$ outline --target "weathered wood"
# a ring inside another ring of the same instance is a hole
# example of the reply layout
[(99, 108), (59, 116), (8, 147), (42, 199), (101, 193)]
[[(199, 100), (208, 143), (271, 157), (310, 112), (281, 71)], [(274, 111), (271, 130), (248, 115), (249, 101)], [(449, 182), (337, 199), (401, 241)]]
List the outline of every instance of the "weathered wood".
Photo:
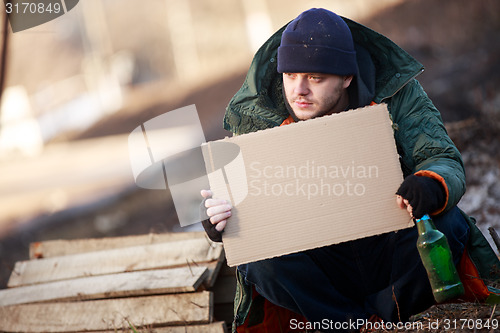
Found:
[(206, 288), (210, 288), (214, 286), (215, 283), (221, 269), (225, 264), (225, 253), (222, 249), (222, 251), (221, 255), (217, 261), (212, 262), (206, 265), (208, 266), (209, 272), (203, 284)]
[(183, 326), (177, 327), (173, 327), (155, 328), (154, 331), (156, 333), (223, 333), (227, 332), (227, 328), (224, 322), (217, 322), (207, 325)]
[(193, 324), (207, 324), (212, 321), (213, 313), (213, 298), (211, 292), (205, 292), (144, 297), (78, 302), (70, 302), (16, 305), (0, 307), (0, 331), (17, 332), (65, 332), (128, 329), (130, 324), (137, 328), (152, 326), (182, 325)]
[(15, 288), (0, 290), (0, 306), (60, 300), (79, 300), (146, 295), (196, 291), (208, 273), (207, 268), (202, 266), (196, 267), (186, 267), (157, 270), (133, 272), (81, 278)]
[[(168, 333), (227, 333), (227, 327), (225, 322), (221, 321), (205, 325), (197, 325), (179, 326), (157, 327), (153, 328), (155, 329), (149, 330), (147, 327), (143, 330), (140, 332)], [(96, 333), (131, 333), (134, 331), (131, 329), (127, 329), (125, 330), (103, 331), (93, 332)]]
[(213, 243), (205, 239), (192, 239), (180, 241), (129, 247), (103, 251), (99, 251), (51, 258), (17, 262), (7, 285), (11, 287), (69, 279), (88, 276), (92, 276), (151, 269), (156, 269), (184, 265), (188, 263), (200, 263), (220, 260), (222, 253), (222, 245)]
[(172, 233), (156, 234), (152, 233), (145, 235), (86, 239), (66, 240), (54, 240), (30, 243), (30, 259), (46, 258), (90, 252), (100, 251), (133, 246), (146, 245), (161, 243), (178, 241), (192, 239), (206, 239), (205, 232), (182, 232), (180, 233)]

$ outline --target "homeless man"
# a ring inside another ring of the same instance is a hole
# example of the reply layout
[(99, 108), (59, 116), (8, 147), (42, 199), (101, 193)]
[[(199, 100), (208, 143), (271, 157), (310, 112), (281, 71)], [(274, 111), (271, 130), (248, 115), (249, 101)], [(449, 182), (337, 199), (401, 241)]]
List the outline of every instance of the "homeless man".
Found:
[[(236, 135), (340, 112), (375, 103), (387, 103), (394, 126), (394, 135), (405, 179), (394, 196), (400, 208), (408, 210), (409, 216), (419, 218), (429, 212), (438, 229), (446, 235), (456, 264), (476, 268), (467, 253), (481, 250), (483, 265), (498, 265), (497, 258), (471, 220), (456, 207), (465, 190), (465, 174), (460, 154), (447, 134), (438, 111), (432, 103), (415, 77), (423, 71), (423, 66), (389, 39), (361, 25), (323, 9), (311, 9), (304, 12), (272, 36), (255, 55), (244, 85), (229, 103), (224, 119), (224, 127)], [(237, 269), (238, 287), (233, 330), (259, 325), (270, 319), (262, 312), (273, 305), (297, 317), (314, 323), (327, 319), (334, 322), (360, 319), (377, 318), (392, 322), (403, 321), (435, 304), (427, 275), (416, 248), (417, 231), (414, 227), (398, 231), (241, 265)], [(231, 203), (215, 198), (209, 190), (203, 190), (207, 219), (202, 222), (211, 240), (221, 241), (223, 230), (231, 215)], [(483, 283), (474, 297), (487, 297), (488, 291)]]

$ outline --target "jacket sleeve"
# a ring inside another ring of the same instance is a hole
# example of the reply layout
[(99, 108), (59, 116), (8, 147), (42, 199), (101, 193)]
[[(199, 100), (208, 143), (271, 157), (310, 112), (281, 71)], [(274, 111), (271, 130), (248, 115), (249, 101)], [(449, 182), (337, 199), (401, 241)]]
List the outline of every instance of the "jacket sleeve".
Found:
[(456, 205), (465, 192), (465, 171), (460, 153), (448, 135), (439, 112), (433, 104), (417, 80), (413, 79), (388, 101), (388, 107), (392, 117), (394, 125), (396, 142), (403, 170), (406, 176), (413, 173), (419, 175), (427, 176), (436, 179), (442, 184), (446, 194), (446, 204), (436, 212), (428, 212), (434, 215), (447, 211)]

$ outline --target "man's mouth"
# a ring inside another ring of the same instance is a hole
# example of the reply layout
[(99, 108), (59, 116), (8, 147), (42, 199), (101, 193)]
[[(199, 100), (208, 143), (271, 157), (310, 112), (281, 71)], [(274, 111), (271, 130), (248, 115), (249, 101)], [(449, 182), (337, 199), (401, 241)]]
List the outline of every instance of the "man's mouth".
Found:
[(297, 107), (302, 108), (306, 108), (312, 105), (312, 104), (313, 103), (302, 100), (295, 100), (294, 103)]

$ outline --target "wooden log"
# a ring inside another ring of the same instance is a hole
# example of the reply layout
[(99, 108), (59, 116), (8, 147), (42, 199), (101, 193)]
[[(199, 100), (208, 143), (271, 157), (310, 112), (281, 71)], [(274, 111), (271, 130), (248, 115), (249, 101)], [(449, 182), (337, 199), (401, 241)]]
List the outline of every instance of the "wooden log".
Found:
[(185, 240), (192, 239), (206, 239), (205, 232), (182, 232), (180, 233), (173, 233), (138, 235), (132, 236), (99, 238), (68, 240), (53, 240), (41, 242), (35, 242), (30, 244), (30, 259), (48, 258), (52, 257), (76, 254), (80, 253), (100, 251), (133, 246), (146, 245)]
[(164, 268), (196, 263), (203, 263), (218, 260), (222, 257), (222, 245), (213, 243), (204, 239), (194, 239), (149, 245), (128, 247), (110, 250), (76, 254), (66, 256), (17, 262), (9, 280), (8, 287), (13, 287), (82, 277), (143, 270)]
[(222, 267), (226, 265), (225, 257), (225, 253), (222, 248), (222, 252), (221, 255), (217, 261), (210, 263), (206, 264), (209, 270), (209, 272), (206, 279), (203, 284), (207, 289), (213, 287), (215, 283), (220, 271)]
[(208, 273), (208, 269), (202, 266), (133, 272), (80, 278), (76, 279), (52, 282), (41, 284), (0, 290), (0, 306), (51, 301), (87, 300), (89, 299), (110, 298), (132, 296), (142, 296), (146, 295), (196, 291)]
[[(210, 324), (204, 325), (198, 325), (178, 326), (156, 327), (150, 331), (147, 327), (140, 332), (168, 333), (227, 333), (227, 327), (224, 321), (219, 321)], [(132, 329), (128, 329), (124, 330), (102, 331), (92, 332), (95, 333), (123, 333), (121, 332), (133, 333)]]
[(193, 324), (207, 324), (212, 321), (213, 313), (213, 298), (211, 292), (203, 292), (144, 297), (89, 301), (15, 305), (0, 307), (0, 331), (17, 332), (65, 332), (128, 329), (132, 325), (137, 328), (152, 326), (184, 325)]

